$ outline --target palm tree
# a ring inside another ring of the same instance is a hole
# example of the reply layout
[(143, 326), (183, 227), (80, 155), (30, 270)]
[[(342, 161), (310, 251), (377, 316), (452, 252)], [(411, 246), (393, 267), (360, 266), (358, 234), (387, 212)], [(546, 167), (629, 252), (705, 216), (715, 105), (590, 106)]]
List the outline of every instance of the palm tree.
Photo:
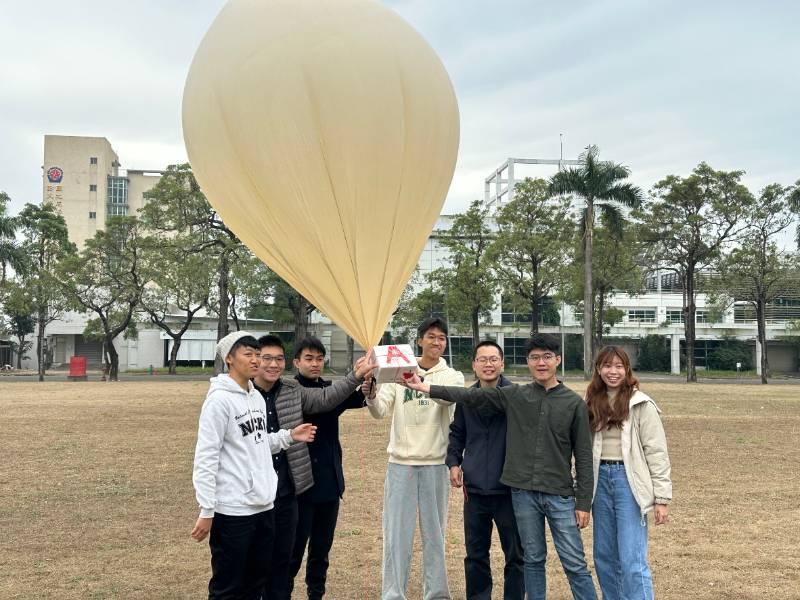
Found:
[(21, 270), (24, 265), (24, 256), (16, 241), (17, 219), (7, 214), (7, 206), (10, 201), (9, 196), (4, 192), (0, 192), (0, 285), (5, 284), (7, 276), (7, 268), (10, 266), (17, 271)]
[[(800, 215), (800, 181), (799, 179), (789, 191), (788, 200), (789, 208), (794, 214)], [(796, 230), (796, 244), (799, 250), (800, 248), (800, 223), (798, 223)]]
[(636, 208), (641, 204), (643, 194), (639, 188), (625, 181), (631, 173), (628, 167), (611, 162), (598, 160), (598, 148), (591, 144), (579, 158), (583, 164), (577, 168), (569, 168), (554, 175), (550, 181), (550, 193), (561, 195), (573, 194), (583, 199), (585, 204), (581, 217), (583, 229), (584, 269), (584, 375), (587, 380), (591, 378), (593, 363), (593, 334), (592, 321), (593, 309), (592, 264), (593, 233), (597, 209), (603, 212), (608, 223), (621, 225), (623, 217), (620, 207)]

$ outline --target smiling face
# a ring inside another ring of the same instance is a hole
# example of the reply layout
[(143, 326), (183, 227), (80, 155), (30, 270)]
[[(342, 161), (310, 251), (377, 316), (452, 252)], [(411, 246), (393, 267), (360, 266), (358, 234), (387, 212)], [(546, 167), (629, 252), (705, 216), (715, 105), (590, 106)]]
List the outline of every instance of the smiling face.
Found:
[(598, 370), (600, 377), (609, 391), (617, 391), (624, 382), (627, 376), (626, 367), (622, 360), (617, 355), (611, 355), (608, 360), (599, 365)]
[(554, 353), (553, 351), (541, 348), (532, 348), (528, 354), (527, 359), (528, 367), (531, 374), (537, 383), (547, 388), (551, 387), (557, 384), (557, 369), (561, 362), (561, 356)]
[(424, 333), (422, 337), (418, 338), (417, 343), (422, 348), (422, 356), (424, 364), (433, 364), (437, 363), (447, 347), (447, 335), (441, 330), (435, 327), (432, 327)]
[(504, 362), (499, 351), (496, 347), (489, 345), (478, 347), (472, 365), (473, 370), (477, 378), (481, 383), (482, 386), (489, 385), (495, 385), (503, 371), (504, 367)]
[(325, 357), (321, 352), (312, 348), (307, 348), (302, 350), (300, 357), (293, 360), (294, 366), (301, 375), (309, 379), (316, 380), (321, 376)]
[(260, 365), (258, 371), (258, 381), (261, 386), (265, 383), (270, 385), (275, 383), (279, 379), (283, 373), (285, 365), (285, 357), (283, 349), (278, 346), (265, 346), (261, 348)]

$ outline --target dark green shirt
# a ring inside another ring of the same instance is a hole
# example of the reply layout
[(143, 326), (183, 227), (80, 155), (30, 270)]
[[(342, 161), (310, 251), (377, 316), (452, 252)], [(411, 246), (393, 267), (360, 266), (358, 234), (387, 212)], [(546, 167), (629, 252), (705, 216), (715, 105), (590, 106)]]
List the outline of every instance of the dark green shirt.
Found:
[[(592, 444), (587, 407), (582, 398), (561, 383), (549, 390), (536, 383), (494, 388), (489, 387), (471, 388), (431, 385), (430, 397), (507, 413), (506, 453), (501, 482), (510, 487), (566, 496), (576, 496), (576, 509), (588, 512), (591, 507), (593, 484)], [(576, 477), (574, 484), (571, 467), (574, 454)]]

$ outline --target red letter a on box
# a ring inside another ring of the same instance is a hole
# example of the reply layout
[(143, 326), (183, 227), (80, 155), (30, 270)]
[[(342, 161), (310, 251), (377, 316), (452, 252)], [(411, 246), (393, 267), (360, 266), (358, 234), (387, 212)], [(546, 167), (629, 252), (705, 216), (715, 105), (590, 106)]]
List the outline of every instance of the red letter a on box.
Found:
[(386, 357), (387, 363), (391, 364), (394, 358), (401, 358), (406, 362), (404, 363), (410, 364), (409, 359), (401, 352), (397, 346), (389, 346), (387, 351), (387, 355)]

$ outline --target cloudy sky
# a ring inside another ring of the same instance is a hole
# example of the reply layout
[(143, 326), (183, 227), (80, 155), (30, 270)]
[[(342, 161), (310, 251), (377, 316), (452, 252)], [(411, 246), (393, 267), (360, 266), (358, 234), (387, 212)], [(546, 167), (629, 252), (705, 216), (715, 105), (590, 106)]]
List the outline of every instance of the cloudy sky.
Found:
[[(747, 170), (746, 183), (755, 191), (770, 181), (789, 184), (800, 178), (800, 38), (795, 27), (800, 20), (800, 3), (790, 0), (749, 1), (615, 0), (548, 2), (524, 0), (384, 0), (425, 36), (442, 58), (454, 82), (462, 117), (462, 138), (458, 165), (445, 210), (457, 211), (482, 194), (484, 178), (508, 157), (558, 158), (560, 134), (564, 134), (564, 158), (573, 158), (589, 143), (598, 144), (602, 156), (631, 166), (635, 182), (646, 188), (668, 173), (686, 174), (703, 159), (715, 168)], [(43, 135), (48, 134), (107, 136), (126, 168), (157, 169), (186, 159), (180, 128), (180, 104), (183, 84), (193, 53), (224, 0), (93, 0), (16, 2), (0, 0), (0, 189), (12, 196), (14, 213), (26, 202), (40, 202)], [(550, 172), (540, 168), (521, 173), (546, 176)]]

